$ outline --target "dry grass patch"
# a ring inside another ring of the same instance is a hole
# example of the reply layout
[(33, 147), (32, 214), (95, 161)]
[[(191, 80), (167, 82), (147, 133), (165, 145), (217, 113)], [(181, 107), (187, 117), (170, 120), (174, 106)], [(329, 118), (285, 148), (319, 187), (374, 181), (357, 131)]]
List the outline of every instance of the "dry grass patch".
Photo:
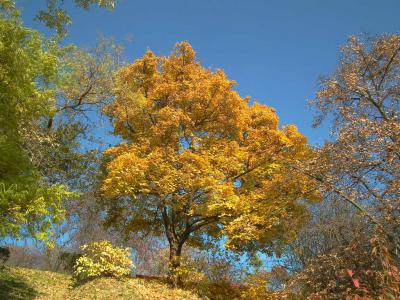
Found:
[(202, 299), (188, 291), (172, 288), (167, 284), (155, 281), (148, 281), (141, 279), (131, 278), (127, 278), (119, 280), (112, 278), (98, 278), (78, 286), (74, 286), (73, 279), (69, 275), (39, 270), (22, 268), (6, 268), (0, 271), (0, 299), (17, 300), (21, 299), (26, 300), (34, 299), (41, 300), (56, 300), (60, 299), (80, 300), (91, 299), (101, 300), (105, 299), (122, 300), (128, 299), (133, 300), (199, 300)]

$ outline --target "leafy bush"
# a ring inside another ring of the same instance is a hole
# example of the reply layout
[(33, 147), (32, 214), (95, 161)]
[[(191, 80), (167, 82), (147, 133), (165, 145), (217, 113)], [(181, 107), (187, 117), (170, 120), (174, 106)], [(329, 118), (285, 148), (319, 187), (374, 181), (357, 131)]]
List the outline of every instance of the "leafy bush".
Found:
[(245, 279), (245, 283), (242, 288), (241, 293), (240, 299), (264, 300), (265, 299), (273, 300), (288, 299), (285, 294), (278, 291), (273, 291), (268, 288), (272, 274), (273, 273), (259, 270), (254, 273), (248, 275)]
[(85, 253), (76, 261), (74, 274), (77, 279), (82, 280), (86, 280), (97, 277), (114, 277), (118, 278), (126, 276), (130, 274), (131, 270), (134, 266), (129, 256), (130, 254), (130, 249), (128, 248), (115, 247), (109, 241), (101, 241), (99, 242), (95, 242), (82, 246), (81, 249)]
[(235, 286), (230, 283), (228, 265), (225, 265), (226, 261), (221, 258), (207, 256), (203, 253), (192, 250), (180, 258), (180, 265), (174, 269), (174, 273), (170, 279), (179, 281), (180, 287), (195, 293), (203, 299), (223, 300), (228, 299), (240, 299), (241, 291), (240, 285)]

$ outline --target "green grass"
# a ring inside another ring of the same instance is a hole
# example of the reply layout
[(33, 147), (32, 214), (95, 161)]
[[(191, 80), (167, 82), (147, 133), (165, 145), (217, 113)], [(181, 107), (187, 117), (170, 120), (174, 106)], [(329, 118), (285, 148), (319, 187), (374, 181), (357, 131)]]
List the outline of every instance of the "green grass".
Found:
[(155, 281), (148, 281), (133, 278), (118, 280), (111, 278), (99, 278), (77, 286), (69, 275), (33, 269), (19, 268), (11, 268), (7, 267), (0, 271), (0, 300), (25, 300), (36, 299), (40, 300), (65, 299), (77, 300), (86, 299), (107, 299), (118, 300), (122, 299), (139, 300), (199, 300), (200, 298), (188, 291), (172, 288), (166, 284)]

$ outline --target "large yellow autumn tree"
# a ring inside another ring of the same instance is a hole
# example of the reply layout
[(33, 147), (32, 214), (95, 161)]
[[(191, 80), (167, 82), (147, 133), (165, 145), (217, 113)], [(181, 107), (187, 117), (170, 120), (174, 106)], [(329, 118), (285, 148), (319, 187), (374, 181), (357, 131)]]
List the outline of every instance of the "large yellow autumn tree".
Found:
[(164, 234), (169, 242), (172, 272), (178, 265), (184, 243), (201, 246), (205, 237), (226, 238), (228, 247), (236, 251), (266, 249), (278, 241), (290, 240), (295, 234), (297, 225), (306, 217), (304, 202), (318, 198), (308, 177), (292, 171), (291, 162), (305, 160), (313, 154), (304, 136), (292, 125), (279, 128), (278, 119), (274, 109), (258, 103), (249, 104), (250, 98), (243, 98), (234, 90), (235, 82), (228, 79), (222, 70), (214, 71), (203, 67), (195, 58), (195, 53), (189, 43), (178, 43), (170, 56), (160, 57), (149, 51), (141, 58), (121, 69), (117, 76), (116, 99), (106, 110), (112, 118), (115, 134), (121, 136), (126, 141), (107, 150), (108, 162), (106, 166), (106, 174), (101, 187), (108, 213), (107, 217), (110, 224), (119, 224), (126, 233), (150, 231), (154, 234)]

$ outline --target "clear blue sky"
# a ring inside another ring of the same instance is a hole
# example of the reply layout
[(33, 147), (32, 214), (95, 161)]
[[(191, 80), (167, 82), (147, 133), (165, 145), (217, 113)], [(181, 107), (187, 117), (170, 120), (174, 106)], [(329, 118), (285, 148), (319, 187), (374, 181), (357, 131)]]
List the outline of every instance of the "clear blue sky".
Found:
[[(66, 7), (71, 14), (73, 21), (67, 41), (86, 46), (94, 45), (97, 35), (101, 34), (114, 37), (117, 41), (122, 42), (128, 37), (133, 41), (126, 45), (125, 55), (130, 61), (141, 56), (148, 47), (157, 54), (168, 54), (176, 42), (185, 40), (190, 42), (198, 53), (198, 57), (206, 67), (223, 68), (230, 78), (238, 81), (237, 89), (242, 96), (248, 95), (260, 102), (276, 108), (282, 124), (295, 123), (308, 138), (312, 144), (322, 143), (328, 136), (328, 128), (312, 129), (311, 125), (313, 114), (307, 107), (307, 99), (313, 98), (318, 87), (318, 76), (332, 72), (339, 59), (339, 46), (344, 44), (348, 36), (365, 32), (376, 34), (400, 31), (400, 0), (290, 0), (120, 0), (114, 12), (94, 8), (89, 12), (76, 9), (69, 3), (73, 0), (66, 0)], [(43, 0), (19, 0), (27, 26), (43, 29), (38, 23), (33, 22), (34, 14), (43, 4)]]

